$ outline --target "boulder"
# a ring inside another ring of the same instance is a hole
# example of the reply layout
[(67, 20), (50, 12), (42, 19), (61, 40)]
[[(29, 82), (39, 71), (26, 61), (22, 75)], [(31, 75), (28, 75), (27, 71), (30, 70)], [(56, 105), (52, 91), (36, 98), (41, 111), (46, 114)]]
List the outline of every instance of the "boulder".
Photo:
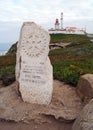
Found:
[(93, 98), (84, 108), (76, 120), (73, 125), (72, 130), (93, 130)]
[(90, 100), (91, 99), (93, 98), (93, 74), (86, 74), (82, 76), (81, 76), (78, 83), (77, 88), (77, 93), (83, 102), (88, 103)]

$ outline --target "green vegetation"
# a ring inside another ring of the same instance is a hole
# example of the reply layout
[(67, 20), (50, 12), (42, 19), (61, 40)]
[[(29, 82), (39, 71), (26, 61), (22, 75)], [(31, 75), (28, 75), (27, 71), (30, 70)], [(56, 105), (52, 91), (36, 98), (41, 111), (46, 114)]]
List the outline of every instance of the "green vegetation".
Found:
[(88, 62), (86, 59), (85, 61), (80, 59), (80, 61), (73, 60), (71, 59), (72, 60), (66, 59), (67, 60), (61, 59), (60, 58), (58, 62), (58, 59), (56, 62), (52, 62), (54, 70), (53, 72), (54, 76), (54, 78), (59, 80), (64, 81), (67, 83), (68, 83), (72, 84), (76, 86), (80, 76), (81, 75), (88, 73), (93, 73), (93, 59), (89, 59)]
[(0, 81), (1, 79), (6, 86), (10, 84), (15, 81), (15, 59), (16, 59), (14, 55), (13, 56), (11, 55), (8, 55), (4, 56), (0, 56)]
[(69, 42), (73, 44), (74, 43), (81, 43), (79, 44), (84, 43), (89, 43), (89, 38), (87, 36), (83, 35), (69, 34), (51, 34), (51, 39), (50, 43), (63, 43), (61, 42), (66, 43), (68, 43)]
[[(69, 42), (71, 43), (68, 47), (55, 50), (51, 50), (49, 54), (50, 59), (53, 66), (53, 71), (54, 79), (56, 79), (66, 82), (64, 83), (69, 83), (74, 85), (75, 87), (77, 84), (78, 80), (80, 76), (80, 75), (88, 73), (93, 73), (93, 44), (86, 35), (74, 35), (58, 34), (54, 34), (52, 35), (51, 36), (51, 43), (65, 42), (65, 43)], [(16, 57), (15, 55), (16, 51), (16, 47), (17, 43), (13, 45), (9, 51), (8, 55), (4, 56), (0, 56), (0, 80), (3, 80), (3, 83), (6, 85), (8, 85), (12, 83), (15, 79), (15, 65)]]
[[(79, 78), (80, 76), (80, 75), (88, 73), (93, 73), (93, 43), (91, 42), (90, 41), (88, 37), (84, 35), (78, 35), (76, 36), (78, 37), (80, 36), (79, 40), (80, 39), (82, 39), (80, 44), (74, 43), (66, 48), (59, 49), (50, 51), (50, 54), (49, 55), (54, 69), (53, 73), (54, 71), (54, 78), (57, 79), (64, 81), (67, 83), (70, 83), (76, 86)], [(73, 39), (75, 39), (75, 34), (74, 36), (73, 34), (74, 38)], [(84, 39), (86, 39), (85, 43), (84, 40)], [(83, 40), (81, 37), (83, 36)], [(70, 37), (72, 38), (72, 36)]]

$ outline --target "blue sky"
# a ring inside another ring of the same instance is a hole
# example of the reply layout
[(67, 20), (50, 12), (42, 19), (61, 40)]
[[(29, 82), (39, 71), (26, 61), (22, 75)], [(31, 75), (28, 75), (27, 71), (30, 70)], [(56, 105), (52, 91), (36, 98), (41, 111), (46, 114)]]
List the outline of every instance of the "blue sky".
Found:
[(24, 21), (33, 21), (42, 26), (46, 29), (48, 29), (55, 26), (54, 25), (55, 19), (58, 18), (60, 19), (60, 13), (63, 12), (64, 14), (63, 26), (65, 27), (68, 26), (75, 26), (80, 28), (84, 28), (86, 27), (88, 33), (93, 33), (93, 0), (1, 0), (0, 3), (0, 43), (12, 43), (16, 42), (19, 38), (19, 34), (21, 26)]

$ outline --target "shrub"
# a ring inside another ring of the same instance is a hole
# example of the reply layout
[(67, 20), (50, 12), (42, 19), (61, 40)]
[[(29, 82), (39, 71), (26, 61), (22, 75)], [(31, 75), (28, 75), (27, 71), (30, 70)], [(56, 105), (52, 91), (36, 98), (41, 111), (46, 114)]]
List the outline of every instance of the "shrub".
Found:
[(14, 82), (15, 78), (15, 67), (13, 66), (7, 66), (7, 67), (0, 69), (0, 78), (6, 86)]
[(76, 86), (79, 78), (81, 75), (88, 73), (93, 73), (93, 59), (91, 58), (84, 61), (83, 59), (83, 61), (79, 60), (75, 60), (69, 59), (70, 60), (65, 59), (65, 60), (60, 59), (59, 61), (56, 61), (51, 64), (53, 64), (54, 72), (53, 74), (55, 79), (61, 80), (67, 83), (70, 83)]

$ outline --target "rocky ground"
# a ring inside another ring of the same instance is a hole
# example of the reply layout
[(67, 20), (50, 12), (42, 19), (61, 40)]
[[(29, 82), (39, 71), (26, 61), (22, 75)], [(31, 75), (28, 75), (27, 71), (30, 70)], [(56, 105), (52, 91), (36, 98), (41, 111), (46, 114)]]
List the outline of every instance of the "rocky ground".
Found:
[[(71, 130), (72, 124), (73, 124), (73, 120), (77, 118), (78, 115), (81, 111), (83, 107), (82, 103), (80, 99), (77, 95), (76, 93), (76, 89), (72, 86), (65, 84), (62, 82), (55, 80), (54, 82), (53, 91), (53, 95), (51, 104), (49, 106), (33, 104), (26, 103), (22, 101), (21, 97), (17, 95), (15, 88), (16, 82), (11, 85), (7, 87), (2, 87), (2, 85), (1, 84), (0, 93), (0, 119), (4, 120), (0, 122), (0, 130), (5, 130), (9, 128), (9, 130), (18, 130), (20, 129), (25, 130), (26, 128), (29, 130), (32, 128), (32, 130), (38, 129), (39, 130), (48, 130), (46, 129), (53, 130)], [(13, 123), (16, 122), (18, 123)], [(11, 122), (12, 121), (14, 122)]]
[(0, 121), (0, 130), (72, 130), (72, 128), (73, 122), (68, 123), (60, 122), (54, 119), (53, 120), (52, 118), (50, 123), (46, 122), (47, 123), (38, 124), (33, 121), (30, 121), (29, 124), (26, 124), (22, 122), (15, 123), (13, 122)]

